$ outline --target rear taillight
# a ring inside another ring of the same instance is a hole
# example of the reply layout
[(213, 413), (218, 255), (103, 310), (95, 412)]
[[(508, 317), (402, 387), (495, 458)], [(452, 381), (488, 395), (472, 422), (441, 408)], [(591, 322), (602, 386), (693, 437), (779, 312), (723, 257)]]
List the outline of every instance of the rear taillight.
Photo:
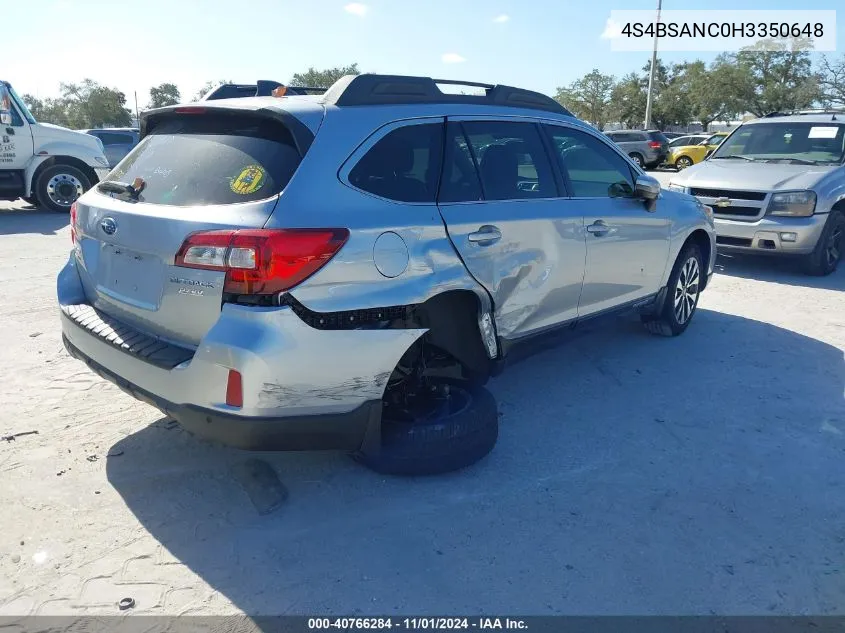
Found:
[(73, 245), (76, 246), (77, 244), (77, 227), (78, 207), (78, 203), (74, 202), (70, 208), (70, 225), (71, 237)]
[(243, 399), (242, 376), (237, 370), (230, 369), (228, 373), (226, 396), (226, 404), (230, 406), (241, 408), (243, 405)]
[(273, 295), (294, 287), (316, 272), (332, 258), (348, 239), (349, 233), (347, 229), (254, 229), (213, 231), (194, 233), (187, 238), (180, 248), (175, 259), (175, 266), (222, 271), (226, 273), (223, 293), (242, 295)]
[(654, 149), (658, 149), (662, 146), (660, 142), (656, 141), (650, 141), (648, 144), (650, 148)]

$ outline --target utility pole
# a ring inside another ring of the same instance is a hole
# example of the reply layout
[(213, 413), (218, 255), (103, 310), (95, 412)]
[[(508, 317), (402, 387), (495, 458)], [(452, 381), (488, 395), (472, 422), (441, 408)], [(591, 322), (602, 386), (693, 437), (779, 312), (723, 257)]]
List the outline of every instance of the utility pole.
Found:
[(134, 94), (135, 104), (136, 120), (136, 124), (140, 123), (138, 107), (137, 91), (135, 91)]
[(658, 0), (657, 11), (657, 19), (655, 25), (655, 32), (653, 50), (651, 61), (647, 98), (644, 126), (644, 129), (649, 129), (651, 126), (651, 116), (653, 96), (653, 89), (656, 67), (658, 43), (657, 31), (657, 26), (660, 22), (660, 18), (662, 6), (662, 0)]

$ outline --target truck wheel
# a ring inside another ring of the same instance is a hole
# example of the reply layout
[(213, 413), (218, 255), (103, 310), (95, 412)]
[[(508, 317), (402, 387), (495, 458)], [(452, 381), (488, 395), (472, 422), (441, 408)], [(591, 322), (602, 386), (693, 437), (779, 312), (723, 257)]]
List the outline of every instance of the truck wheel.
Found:
[(691, 321), (696, 310), (702, 284), (706, 273), (703, 269), (702, 258), (699, 248), (694, 244), (689, 244), (683, 250), (677, 259), (668, 283), (666, 296), (660, 312), (655, 315), (642, 316), (642, 320), (646, 328), (653, 334), (665, 336), (676, 336), (684, 332)]
[(47, 168), (39, 175), (35, 187), (36, 198), (41, 206), (55, 212), (69, 212), (71, 205), (86, 191), (92, 186), (86, 175), (74, 166), (59, 164)]
[(807, 274), (815, 276), (825, 276), (835, 271), (843, 255), (845, 248), (845, 216), (839, 211), (831, 211), (827, 221), (814, 250), (804, 261), (804, 269)]
[(38, 205), (38, 201), (37, 198), (33, 197), (26, 197), (21, 199), (28, 204), (28, 205), (35, 207), (39, 206)]
[(498, 412), (494, 397), (485, 388), (463, 381), (440, 379), (435, 391), (428, 397), (417, 396), (409, 407), (385, 407), (380, 446), (354, 454), (355, 459), (378, 473), (409, 476), (445, 473), (466, 467), (480, 460), (491, 451), (498, 438)]

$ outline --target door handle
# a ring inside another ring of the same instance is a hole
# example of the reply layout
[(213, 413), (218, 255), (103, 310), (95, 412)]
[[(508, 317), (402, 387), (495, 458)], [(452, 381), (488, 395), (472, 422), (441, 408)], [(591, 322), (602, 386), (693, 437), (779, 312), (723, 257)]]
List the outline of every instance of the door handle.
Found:
[(606, 234), (610, 231), (610, 227), (603, 221), (599, 220), (590, 225), (586, 227), (587, 232), (597, 236), (602, 236)]
[(502, 235), (501, 231), (497, 227), (490, 225), (483, 225), (475, 232), (468, 234), (468, 240), (473, 243), (477, 243), (482, 246), (492, 245), (493, 244), (501, 239)]

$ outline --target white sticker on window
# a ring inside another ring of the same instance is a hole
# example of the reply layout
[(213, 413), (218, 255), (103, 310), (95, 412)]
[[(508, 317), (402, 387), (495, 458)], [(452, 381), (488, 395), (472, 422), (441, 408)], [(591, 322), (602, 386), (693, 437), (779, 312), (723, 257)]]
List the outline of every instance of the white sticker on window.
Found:
[(813, 126), (810, 130), (808, 138), (835, 138), (837, 135), (838, 127), (817, 127)]

